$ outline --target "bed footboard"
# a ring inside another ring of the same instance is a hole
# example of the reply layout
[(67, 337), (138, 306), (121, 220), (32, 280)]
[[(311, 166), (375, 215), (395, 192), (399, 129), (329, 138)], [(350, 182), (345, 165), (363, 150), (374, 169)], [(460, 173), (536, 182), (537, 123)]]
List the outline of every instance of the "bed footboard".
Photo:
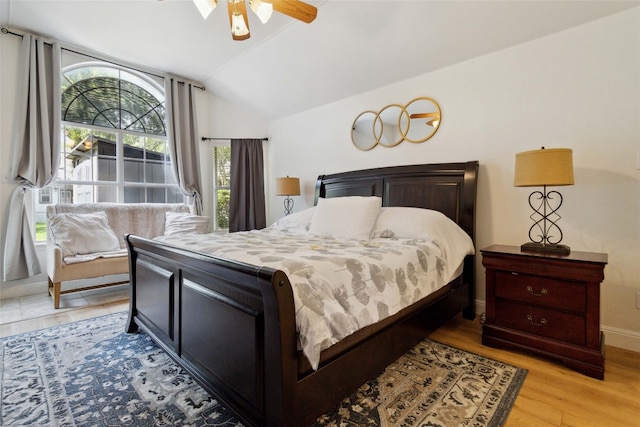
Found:
[[(295, 355), (295, 323), (291, 285), (282, 271), (202, 256), (130, 235), (126, 237), (129, 248), (130, 270), (130, 309), (126, 332), (135, 332), (139, 327), (147, 333), (201, 384), (250, 425), (284, 425), (282, 409), (291, 401), (291, 386), (296, 374), (283, 367), (283, 361)], [(288, 389), (284, 384), (285, 380), (290, 384)]]

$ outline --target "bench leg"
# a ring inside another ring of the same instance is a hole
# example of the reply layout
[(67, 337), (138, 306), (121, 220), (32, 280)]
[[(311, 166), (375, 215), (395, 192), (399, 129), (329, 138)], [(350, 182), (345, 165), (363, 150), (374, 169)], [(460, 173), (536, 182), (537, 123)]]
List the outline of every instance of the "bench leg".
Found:
[(54, 309), (58, 309), (60, 304), (61, 288), (61, 282), (52, 282), (50, 278), (48, 280), (49, 295), (53, 297)]

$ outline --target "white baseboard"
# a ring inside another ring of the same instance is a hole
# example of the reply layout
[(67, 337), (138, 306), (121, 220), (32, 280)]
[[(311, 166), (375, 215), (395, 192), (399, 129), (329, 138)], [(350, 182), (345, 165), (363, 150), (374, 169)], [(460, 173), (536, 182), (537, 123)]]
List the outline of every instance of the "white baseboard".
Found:
[(476, 314), (478, 317), (483, 314), (486, 310), (486, 305), (484, 300), (476, 300)]
[(635, 331), (626, 330), (605, 325), (601, 325), (601, 329), (605, 336), (605, 345), (617, 347), (636, 352), (640, 352), (640, 333)]

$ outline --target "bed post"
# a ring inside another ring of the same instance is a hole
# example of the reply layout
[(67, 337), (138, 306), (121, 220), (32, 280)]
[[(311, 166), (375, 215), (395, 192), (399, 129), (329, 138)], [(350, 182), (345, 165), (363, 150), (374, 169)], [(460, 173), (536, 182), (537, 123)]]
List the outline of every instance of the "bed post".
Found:
[(288, 278), (284, 272), (277, 270), (273, 275), (258, 273), (262, 289), (264, 313), (264, 347), (264, 413), (267, 426), (281, 427), (291, 424), (290, 409), (294, 407), (295, 385), (297, 381), (297, 343), (295, 317), (295, 309), (293, 305), (293, 292)]
[(135, 290), (136, 280), (136, 262), (137, 254), (133, 249), (132, 245), (129, 239), (130, 234), (126, 234), (124, 238), (126, 242), (129, 256), (129, 312), (127, 322), (125, 329), (125, 333), (133, 333), (138, 331), (138, 326), (134, 320), (134, 316), (136, 315), (136, 294)]
[(314, 196), (314, 206), (317, 205), (318, 200), (320, 197), (324, 197), (324, 194), (322, 194), (322, 183), (324, 180), (325, 175), (319, 175), (316, 181)]
[[(463, 187), (464, 196), (462, 202), (462, 214), (466, 220), (463, 226), (472, 239), (474, 246), (476, 245), (475, 228), (477, 181), (477, 177), (479, 166), (479, 161), (470, 161), (465, 164), (465, 169)], [(475, 277), (475, 255), (470, 255), (465, 258), (463, 274), (463, 281), (469, 284), (469, 298), (470, 304), (463, 311), (463, 318), (470, 320), (475, 319), (476, 313), (475, 301), (476, 295), (475, 286), (476, 282)]]

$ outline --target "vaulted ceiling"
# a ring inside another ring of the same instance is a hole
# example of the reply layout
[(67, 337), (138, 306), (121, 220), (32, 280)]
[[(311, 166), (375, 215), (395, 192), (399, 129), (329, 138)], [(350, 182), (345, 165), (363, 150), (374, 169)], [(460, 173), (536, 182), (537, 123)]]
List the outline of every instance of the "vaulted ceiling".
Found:
[(170, 72), (204, 84), (214, 95), (269, 119), (279, 118), (322, 105), (537, 38), (640, 5), (639, 1), (539, 1), (504, 0), (498, 1), (341, 0), (307, 1), (319, 8), (315, 22), (306, 24), (277, 13), (264, 25), (249, 11), (250, 40), (232, 41), (225, 0), (204, 20), (191, 0), (146, 0), (128, 1), (106, 0), (0, 0), (0, 24), (15, 31), (27, 31), (106, 55), (124, 61), (164, 72)]

